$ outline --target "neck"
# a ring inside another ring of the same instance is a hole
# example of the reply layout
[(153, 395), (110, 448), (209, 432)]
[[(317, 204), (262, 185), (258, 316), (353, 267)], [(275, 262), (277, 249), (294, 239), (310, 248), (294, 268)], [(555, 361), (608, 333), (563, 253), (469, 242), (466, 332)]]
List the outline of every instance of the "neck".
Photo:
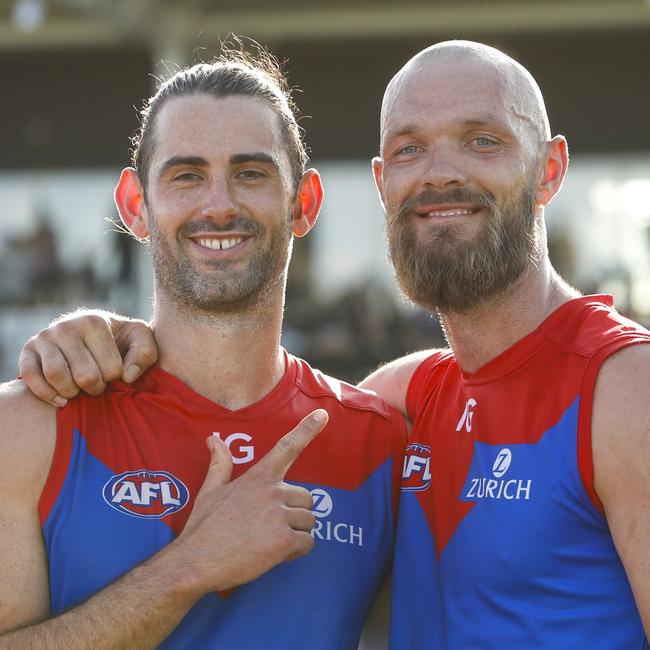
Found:
[(562, 304), (581, 295), (565, 283), (553, 269), (548, 258), (544, 257), (539, 265), (530, 265), (508, 291), (467, 312), (453, 312), (441, 313), (440, 317), (448, 341), (461, 368), (468, 372), (474, 372), (534, 330)]
[(205, 313), (175, 304), (157, 292), (152, 326), (159, 348), (159, 366), (177, 377), (198, 393), (232, 410), (243, 408), (260, 400), (276, 386), (282, 377), (285, 369), (284, 356), (280, 346), (283, 300), (272, 296), (239, 313)]

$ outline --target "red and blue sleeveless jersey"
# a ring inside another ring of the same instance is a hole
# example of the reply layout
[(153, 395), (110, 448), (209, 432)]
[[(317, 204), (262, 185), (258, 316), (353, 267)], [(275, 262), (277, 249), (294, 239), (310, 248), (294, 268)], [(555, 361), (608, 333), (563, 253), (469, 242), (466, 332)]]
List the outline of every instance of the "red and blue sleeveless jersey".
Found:
[(616, 313), (608, 296), (585, 296), (564, 304), (529, 335), (472, 374), (462, 371), (449, 351), (436, 352), (418, 367), (409, 386), (406, 405), (415, 426), (405, 456), (394, 568), (390, 647), (400, 650), (538, 649), (551, 650), (640, 650), (648, 645), (627, 577), (613, 543), (601, 505), (594, 490), (590, 424), (595, 380), (605, 358), (626, 346), (650, 342), (650, 332)]
[(133, 385), (114, 382), (101, 397), (79, 396), (58, 412), (57, 440), (51, 468), (39, 506), (50, 572), (51, 609), (54, 615), (78, 604), (163, 548), (182, 531), (207, 471), (210, 456), (204, 440), (216, 434), (231, 448), (235, 478), (265, 455), (278, 440), (316, 407), (328, 410), (330, 420), (322, 432), (308, 445), (286, 474), (286, 480), (311, 490), (316, 518), (314, 549), (307, 556), (278, 566), (256, 580), (225, 593), (209, 593), (199, 600), (160, 648), (291, 649), (302, 647), (308, 637), (310, 649), (356, 648), (371, 602), (391, 562), (402, 459), (407, 435), (402, 416), (374, 395), (323, 375), (295, 357), (286, 354), (286, 373), (276, 388), (260, 402), (233, 412), (207, 399), (156, 366)]

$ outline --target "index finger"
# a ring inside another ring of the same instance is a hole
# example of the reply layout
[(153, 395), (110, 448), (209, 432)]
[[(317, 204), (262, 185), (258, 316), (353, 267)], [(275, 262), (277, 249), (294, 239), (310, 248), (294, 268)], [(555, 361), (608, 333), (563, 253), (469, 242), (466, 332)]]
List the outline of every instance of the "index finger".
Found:
[(20, 355), (19, 361), (20, 375), (23, 381), (35, 396), (45, 402), (58, 406), (64, 406), (67, 400), (58, 394), (56, 390), (48, 383), (44, 376), (38, 354), (34, 350), (24, 347)]
[(328, 420), (328, 413), (323, 409), (317, 409), (301, 420), (297, 426), (278, 441), (275, 445), (257, 465), (254, 470), (282, 479), (287, 471), (303, 450), (324, 427)]

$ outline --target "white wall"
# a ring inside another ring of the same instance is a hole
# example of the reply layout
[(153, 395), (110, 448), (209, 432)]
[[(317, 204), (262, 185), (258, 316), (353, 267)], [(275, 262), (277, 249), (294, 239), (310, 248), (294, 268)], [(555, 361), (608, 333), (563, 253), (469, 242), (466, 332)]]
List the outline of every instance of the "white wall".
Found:
[(315, 229), (309, 235), (312, 239), (312, 277), (315, 290), (325, 297), (336, 294), (343, 288), (369, 280), (373, 280), (384, 286), (394, 287), (392, 268), (388, 262), (384, 231), (384, 216), (374, 184), (369, 161), (341, 162), (331, 161), (315, 165), (322, 174), (325, 188), (325, 199), (322, 211)]
[(105, 220), (116, 216), (112, 194), (120, 170), (106, 169), (94, 171), (75, 170), (54, 172), (50, 171), (3, 173), (0, 177), (0, 242), (5, 243), (8, 238), (28, 234), (34, 230), (36, 212), (41, 209), (51, 218), (51, 222), (57, 232), (60, 258), (67, 269), (76, 270), (89, 260), (99, 276), (110, 271), (112, 262), (109, 249), (105, 244), (105, 233), (114, 227)]
[[(614, 293), (625, 309), (630, 308), (647, 319), (650, 315), (650, 241), (648, 229), (650, 225), (650, 155), (626, 155), (576, 156), (571, 160), (564, 186), (547, 210), (547, 220), (549, 232), (565, 231), (574, 247), (575, 257), (576, 281), (579, 286), (599, 285), (600, 290)], [(630, 305), (623, 283), (615, 276), (628, 273), (631, 285)]]

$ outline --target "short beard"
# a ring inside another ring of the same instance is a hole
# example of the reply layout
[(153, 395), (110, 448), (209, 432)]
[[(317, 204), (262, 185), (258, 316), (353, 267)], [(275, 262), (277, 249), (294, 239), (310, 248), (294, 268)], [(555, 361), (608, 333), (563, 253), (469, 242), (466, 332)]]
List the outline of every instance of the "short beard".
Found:
[[(278, 285), (284, 282), (292, 248), (291, 223), (288, 218), (282, 228), (275, 227), (270, 233), (270, 240), (264, 245), (268, 231), (260, 224), (242, 215), (233, 218), (226, 226), (220, 227), (210, 220), (204, 219), (185, 224), (178, 232), (173, 243), (157, 228), (155, 216), (150, 215), (149, 221), (150, 239), (149, 246), (153, 259), (156, 288), (163, 291), (167, 298), (193, 311), (217, 314), (236, 314), (245, 312), (264, 303)], [(187, 237), (195, 233), (234, 231), (249, 233), (254, 236), (257, 249), (244, 270), (228, 269), (233, 264), (228, 260), (204, 262), (201, 269), (197, 268), (183, 250), (187, 243)]]
[[(476, 193), (460, 188), (444, 194), (429, 191), (404, 202), (395, 214), (387, 216), (387, 232), (390, 258), (393, 264), (398, 282), (404, 293), (411, 301), (430, 312), (468, 312), (492, 298), (507, 293), (530, 263), (538, 263), (539, 257), (533, 188), (525, 187), (519, 196), (504, 202), (504, 206), (500, 208), (492, 195)], [(484, 225), (478, 233), (466, 241), (458, 237), (456, 225), (432, 227), (428, 234), (419, 238), (414, 221), (419, 218), (414, 212), (417, 207), (436, 203), (445, 204), (463, 203), (483, 206), (485, 212)]]

